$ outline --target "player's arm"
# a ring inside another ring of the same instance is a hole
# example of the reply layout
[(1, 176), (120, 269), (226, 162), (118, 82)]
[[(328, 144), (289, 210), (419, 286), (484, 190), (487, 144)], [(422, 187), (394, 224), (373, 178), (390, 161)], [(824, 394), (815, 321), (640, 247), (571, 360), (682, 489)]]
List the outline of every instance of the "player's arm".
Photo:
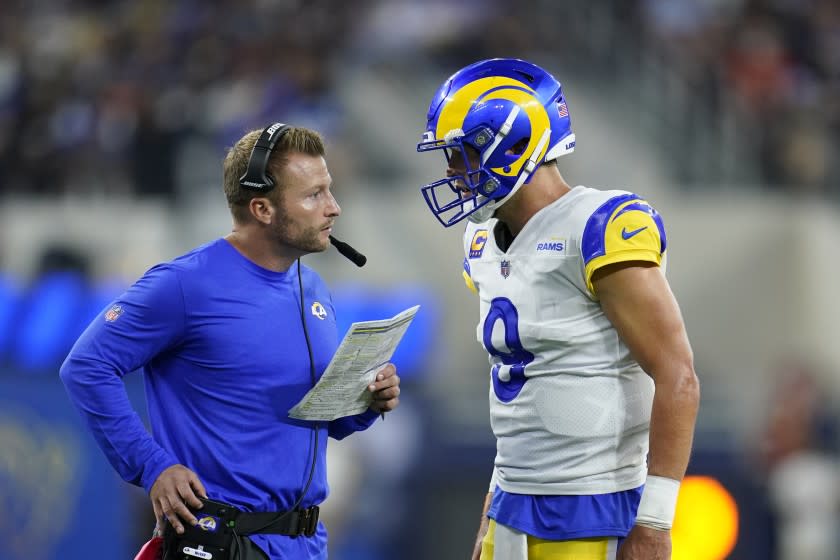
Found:
[(489, 490), (485, 497), (480, 521), (479, 528), (475, 542), (472, 556), (472, 560), (479, 560), (481, 553), (483, 540), (489, 529), (489, 523), (488, 512), (491, 506), (494, 494), (497, 484), (498, 471), (494, 467), (489, 486)]
[(648, 479), (640, 508), (637, 524), (618, 556), (622, 559), (670, 558), (670, 540), (667, 533), (674, 510), (677, 490), (686, 470), (690, 454), (699, 399), (699, 383), (694, 370), (692, 353), (679, 308), (662, 271), (655, 263), (630, 261), (611, 264), (594, 271), (591, 283), (605, 313), (636, 360), (654, 381), (655, 389), (651, 417)]
[(471, 560), (479, 560), (481, 555), (482, 543), (489, 527), (489, 519), (487, 516), (492, 500), (494, 494), (491, 490), (485, 497), (479, 528), (472, 553)]
[(635, 359), (654, 381), (655, 390), (650, 429), (649, 475), (681, 481), (688, 462), (699, 399), (699, 386), (693, 365), (693, 357), (681, 314), (664, 274), (665, 254), (667, 242), (664, 224), (659, 214), (645, 201), (632, 194), (611, 198), (594, 212), (585, 226), (582, 242), (586, 278), (593, 297), (600, 300), (602, 308)]
[(699, 383), (694, 370), (692, 353), (679, 308), (661, 269), (651, 263), (625, 262), (606, 266), (593, 274), (593, 284), (604, 311), (638, 363), (653, 379), (656, 387), (651, 418), (649, 464), (649, 474), (680, 480), (683, 476), (688, 463), (699, 399)]
[(602, 308), (635, 359), (653, 380), (655, 387), (650, 424), (648, 474), (634, 526), (618, 553), (618, 560), (657, 560), (670, 558), (670, 534), (679, 486), (688, 464), (699, 399), (699, 384), (694, 371), (692, 354), (679, 308), (664, 275), (665, 255), (667, 240), (664, 224), (658, 212), (638, 196), (628, 193), (611, 198), (592, 213), (584, 228), (581, 245), (587, 284), (593, 298), (600, 300)]

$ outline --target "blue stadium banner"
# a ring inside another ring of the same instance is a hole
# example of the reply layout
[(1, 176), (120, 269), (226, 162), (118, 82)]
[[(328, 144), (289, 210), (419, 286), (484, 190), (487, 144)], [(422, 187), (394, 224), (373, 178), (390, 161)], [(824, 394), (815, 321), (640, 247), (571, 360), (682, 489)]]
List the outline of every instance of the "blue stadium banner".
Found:
[(108, 558), (133, 558), (138, 531), (137, 498), (144, 493), (123, 482), (113, 471), (96, 445), (67, 396), (56, 371), (54, 376), (29, 376), (3, 372), (0, 376), (0, 510), (0, 557), (4, 560), (32, 560)]

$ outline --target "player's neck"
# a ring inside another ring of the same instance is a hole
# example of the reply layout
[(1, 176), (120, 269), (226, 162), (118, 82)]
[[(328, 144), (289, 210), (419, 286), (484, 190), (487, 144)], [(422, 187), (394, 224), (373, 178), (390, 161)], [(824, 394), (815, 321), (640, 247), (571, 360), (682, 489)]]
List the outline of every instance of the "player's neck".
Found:
[(566, 183), (555, 166), (548, 168), (539, 168), (529, 184), (525, 185), (508, 201), (496, 212), (496, 217), (506, 225), (512, 236), (516, 237), (532, 217), (538, 212), (547, 206), (553, 203), (571, 190), (570, 186)]

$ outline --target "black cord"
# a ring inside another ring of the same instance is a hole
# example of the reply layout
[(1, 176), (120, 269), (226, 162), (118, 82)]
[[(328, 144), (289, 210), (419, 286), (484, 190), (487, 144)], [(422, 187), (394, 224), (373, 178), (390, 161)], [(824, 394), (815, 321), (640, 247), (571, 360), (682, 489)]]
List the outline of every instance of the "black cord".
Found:
[[(316, 465), (319, 436), (318, 423), (313, 421), (314, 442), (312, 459), (307, 481), (299, 497), (289, 510), (281, 513), (274, 519), (251, 532), (256, 533), (279, 521), (292, 512), (301, 504), (312, 482)], [(297, 272), (300, 297), (300, 316), (307, 347), (310, 369), (310, 376), (313, 387), (316, 383), (316, 374), (312, 347), (305, 318), (304, 297), (302, 282), (301, 263), (299, 257), (297, 260)], [(237, 556), (241, 559), (240, 552)]]
[[(298, 267), (297, 271), (300, 295), (300, 301), (301, 321), (306, 342), (310, 367), (310, 377), (313, 388), (316, 383), (316, 374), (312, 346), (305, 318), (304, 305), (304, 295), (302, 283), (301, 262), (299, 257), (297, 263)], [(293, 511), (300, 505), (308, 490), (314, 477), (314, 473), (316, 465), (319, 435), (318, 426), (318, 422), (313, 422), (314, 442), (312, 460), (307, 482), (302, 491), (298, 499), (289, 511)]]
[(241, 560), (242, 556), (242, 541), (240, 535), (236, 531), (235, 527), (233, 526), (232, 531), (236, 545), (237, 559)]

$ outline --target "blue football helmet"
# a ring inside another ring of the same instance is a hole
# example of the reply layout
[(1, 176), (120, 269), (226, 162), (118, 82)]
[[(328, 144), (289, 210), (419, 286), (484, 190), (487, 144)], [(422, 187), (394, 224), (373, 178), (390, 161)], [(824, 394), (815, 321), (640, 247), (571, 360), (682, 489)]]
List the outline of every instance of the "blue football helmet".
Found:
[[(417, 147), (418, 152), (443, 149), (448, 163), (452, 157), (463, 157), (465, 174), (441, 179), (422, 187), (421, 191), (429, 208), (446, 228), (468, 217), (475, 222), (485, 221), (524, 184), (528, 183), (538, 165), (572, 152), (575, 145), (568, 108), (559, 82), (550, 74), (532, 63), (517, 59), (492, 59), (475, 63), (460, 70), (445, 81), (435, 94), (428, 110), (426, 131)], [(471, 147), (478, 155), (478, 165), (471, 164), (465, 146)]]

